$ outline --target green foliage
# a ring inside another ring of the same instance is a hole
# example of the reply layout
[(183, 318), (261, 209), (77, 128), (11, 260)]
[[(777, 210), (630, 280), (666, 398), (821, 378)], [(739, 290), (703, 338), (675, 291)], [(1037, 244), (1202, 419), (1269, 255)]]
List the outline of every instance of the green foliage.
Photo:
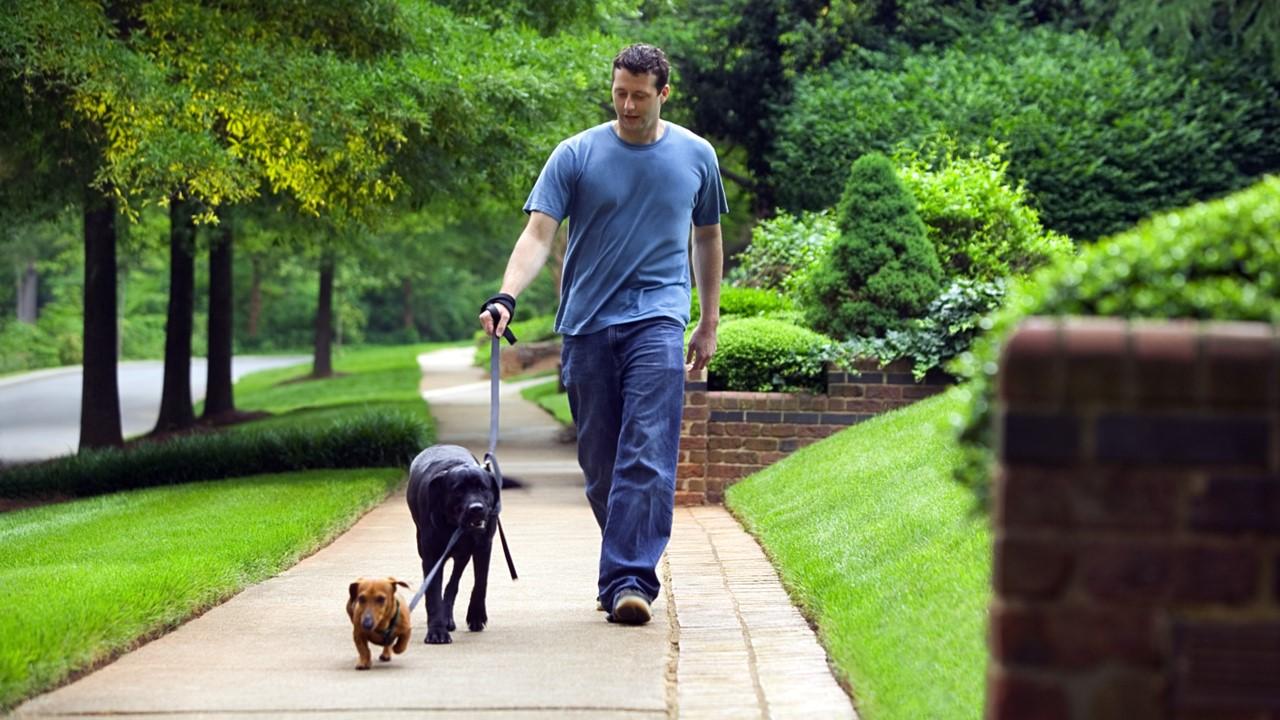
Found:
[(728, 274), (727, 280), (735, 286), (770, 288), (793, 297), (804, 284), (807, 271), (823, 258), (839, 232), (835, 219), (828, 210), (817, 212), (806, 212), (795, 215), (784, 212), (756, 224), (753, 229), (750, 245), (736, 257), (738, 264)]
[[(183, 623), (255, 583), (269, 579), (330, 542), (381, 501), (403, 480), (402, 468), (320, 471), (141, 490), (0, 513), (0, 600), (7, 608), (0, 616), (0, 713), (11, 709), (21, 700), (53, 688)], [(69, 582), (68, 563), (73, 562), (78, 573), (93, 581)]]
[(807, 447), (727, 489), (726, 504), (765, 549), (794, 601), (820, 630), (818, 635), (839, 676), (855, 688), (859, 716), (872, 720), (962, 719), (982, 717), (987, 657), (986, 629), (991, 591), (991, 536), (986, 519), (972, 512), (972, 497), (948, 478), (961, 456), (949, 427), (950, 418), (962, 405), (953, 392), (874, 418)]
[(935, 143), (927, 144), (923, 151), (901, 151), (895, 158), (900, 178), (916, 200), (918, 210), (947, 277), (993, 282), (1011, 276), (1022, 275), (1074, 250), (1068, 238), (1042, 227), (1036, 210), (1030, 206), (1022, 183), (1011, 186), (1007, 176), (1008, 165), (997, 152), (960, 154), (953, 139), (945, 138)]
[(920, 316), (939, 291), (941, 271), (936, 254), (915, 209), (915, 203), (898, 178), (889, 158), (875, 154), (862, 157), (853, 164), (837, 214), (841, 233), (830, 248), (828, 257), (812, 272), (804, 293), (803, 304), (809, 326), (834, 337), (879, 336), (889, 330), (902, 327), (909, 318)]
[(821, 392), (825, 390), (825, 370), (824, 351), (829, 343), (828, 339), (805, 328), (778, 320), (763, 318), (747, 318), (725, 322), (719, 329), (717, 350), (708, 367), (708, 387), (713, 390), (762, 391), (798, 391)]
[(1180, 52), (1191, 52), (1208, 41), (1247, 55), (1255, 55), (1269, 60), (1272, 72), (1280, 73), (1280, 6), (1268, 0), (1165, 0), (1158, 4), (1115, 2), (1110, 25), (1136, 43), (1155, 43)]
[(989, 330), (955, 368), (972, 379), (970, 412), (961, 436), (969, 457), (958, 476), (985, 501), (991, 468), (991, 419), (996, 363), (1003, 342), (1022, 319), (1035, 315), (1074, 315), (1134, 318), (1181, 318), (1280, 322), (1280, 180), (1272, 176), (1250, 188), (1220, 200), (1153, 217), (1129, 231), (1085, 248), (1079, 257), (1060, 261), (1015, 284), (1000, 312), (994, 316)]
[(1000, 304), (1005, 292), (1005, 283), (1001, 281), (984, 282), (962, 278), (953, 281), (949, 287), (932, 302), (923, 318), (914, 318), (902, 329), (889, 330), (883, 337), (856, 337), (832, 348), (831, 358), (842, 366), (851, 367), (856, 359), (871, 358), (885, 365), (905, 357), (912, 362), (914, 378), (920, 382), (931, 371), (970, 348), (984, 318)]
[(962, 146), (984, 146), (990, 137), (1007, 145), (1010, 176), (1025, 181), (1045, 226), (1082, 242), (1122, 229), (1157, 210), (1179, 206), (1245, 185), (1258, 174), (1280, 167), (1280, 93), (1244, 61), (1227, 56), (1193, 60), (1159, 58), (1146, 48), (1125, 49), (1116, 41), (1040, 28), (1028, 31), (999, 27), (936, 53), (915, 52), (896, 64), (866, 67), (847, 62), (799, 80), (795, 100), (781, 119), (771, 165), (780, 205), (790, 210), (826, 208), (836, 200), (849, 162), (869, 152), (889, 150), (901, 143), (912, 149), (939, 132), (954, 135)]
[(312, 427), (290, 427), (263, 431), (184, 436), (164, 442), (145, 442), (123, 449), (83, 450), (76, 455), (39, 464), (10, 468), (0, 473), (0, 497), (13, 498), (52, 496), (83, 497), (139, 488), (259, 474), (328, 468), (407, 467), (412, 458), (432, 441), (430, 429), (422, 419), (396, 412), (353, 413), (323, 429)]
[[(720, 287), (719, 310), (721, 319), (732, 317), (753, 317), (792, 309), (792, 303), (784, 296), (772, 290), (760, 288), (725, 286)], [(695, 287), (691, 294), (691, 324), (697, 323), (700, 318), (699, 296)]]

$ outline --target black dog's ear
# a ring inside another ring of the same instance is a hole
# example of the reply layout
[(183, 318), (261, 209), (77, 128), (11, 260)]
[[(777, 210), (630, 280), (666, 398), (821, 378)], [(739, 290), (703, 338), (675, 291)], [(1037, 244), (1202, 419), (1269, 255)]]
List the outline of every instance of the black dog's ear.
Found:
[(427, 485), (428, 503), (429, 510), (428, 519), (432, 527), (441, 527), (445, 525), (445, 518), (447, 494), (447, 473), (440, 473), (430, 478)]

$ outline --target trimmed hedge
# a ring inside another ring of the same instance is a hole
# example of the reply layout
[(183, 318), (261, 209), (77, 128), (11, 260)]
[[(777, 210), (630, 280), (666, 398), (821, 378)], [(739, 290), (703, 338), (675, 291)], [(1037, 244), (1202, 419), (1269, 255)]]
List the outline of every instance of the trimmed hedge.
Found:
[(958, 479), (974, 488), (981, 501), (986, 501), (994, 447), (991, 419), (998, 356), (1003, 342), (1022, 319), (1035, 315), (1066, 315), (1141, 318), (1260, 321), (1280, 324), (1280, 177), (1270, 177), (1250, 188), (1216, 201), (1153, 217), (1129, 231), (1086, 248), (1078, 257), (1066, 259), (1044, 269), (1013, 287), (1003, 308), (992, 319), (991, 328), (954, 369), (972, 378), (970, 412), (960, 436), (969, 457), (958, 473)]
[(1122, 230), (1144, 217), (1242, 187), (1280, 166), (1280, 89), (1250, 69), (1244, 59), (1224, 57), (1186, 60), (1159, 57), (1146, 48), (1122, 48), (1119, 43), (1080, 32), (996, 27), (983, 35), (965, 39), (939, 53), (914, 52), (892, 67), (862, 68), (847, 62), (798, 79), (794, 101), (781, 116), (771, 166), (779, 204), (790, 211), (828, 207), (837, 200), (849, 162), (872, 151), (888, 152), (902, 143), (911, 148), (939, 132), (952, 133), (964, 146), (983, 145), (990, 137), (1007, 144), (1010, 175), (1025, 180), (1045, 226), (1083, 242)]
[(367, 412), (344, 419), (323, 430), (312, 427), (286, 427), (272, 430), (216, 433), (184, 436), (163, 442), (143, 442), (121, 449), (84, 450), (74, 456), (37, 464), (14, 467), (0, 473), (0, 497), (15, 499), (59, 496), (83, 497), (139, 488), (308, 469), (407, 466), (422, 448), (433, 442), (431, 428), (419, 418), (396, 412)]
[[(719, 307), (721, 318), (732, 317), (753, 317), (775, 312), (793, 310), (791, 301), (777, 292), (759, 288), (736, 287), (723, 284), (720, 290)], [(690, 324), (696, 324), (700, 318), (700, 309), (698, 293), (695, 287), (691, 294), (691, 315)]]
[(808, 326), (834, 337), (883, 336), (887, 331), (903, 327), (909, 319), (922, 315), (939, 292), (942, 273), (936, 252), (916, 211), (916, 202), (897, 176), (895, 168), (888, 158), (875, 152), (857, 159), (850, 169), (843, 196), (836, 212), (840, 231), (822, 262), (810, 272), (801, 298)]
[(825, 392), (825, 351), (830, 343), (828, 338), (804, 328), (783, 321), (765, 318), (747, 318), (726, 322), (719, 329), (717, 350), (708, 367), (708, 388), (713, 390), (760, 391), (799, 391)]

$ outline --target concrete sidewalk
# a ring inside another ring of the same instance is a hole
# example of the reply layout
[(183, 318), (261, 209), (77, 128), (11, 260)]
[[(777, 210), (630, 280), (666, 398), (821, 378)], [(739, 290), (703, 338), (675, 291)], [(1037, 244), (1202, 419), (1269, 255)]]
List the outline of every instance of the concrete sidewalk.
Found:
[[(721, 507), (677, 508), (674, 534), (663, 566), (664, 594), (654, 605), (654, 621), (642, 628), (611, 625), (594, 609), (599, 533), (582, 492), (574, 445), (557, 442), (558, 425), (544, 412), (520, 398), (515, 384), (503, 386), (500, 457), (504, 473), (522, 478), (526, 487), (504, 493), (503, 523), (521, 579), (511, 582), (499, 552), (491, 564), (487, 630), (472, 634), (461, 624), (450, 645), (424, 645), (426, 615), (421, 606), (414, 617), (414, 639), (406, 652), (363, 673), (353, 669), (356, 656), (345, 611), (348, 584), (358, 576), (396, 575), (416, 587), (422, 574), (403, 492), (394, 494), (331, 545), (277, 577), (253, 587), (162, 638), (69, 685), (19, 706), (15, 716), (220, 717), (407, 715), (449, 718), (856, 718), (848, 698), (835, 682), (811, 630), (793, 607), (758, 546)], [(437, 420), (440, 441), (461, 444), (481, 456), (488, 445), (488, 382), (469, 362), (470, 351), (446, 350), (423, 356), (423, 391)], [(462, 614), (470, 591), (469, 572), (457, 605)]]

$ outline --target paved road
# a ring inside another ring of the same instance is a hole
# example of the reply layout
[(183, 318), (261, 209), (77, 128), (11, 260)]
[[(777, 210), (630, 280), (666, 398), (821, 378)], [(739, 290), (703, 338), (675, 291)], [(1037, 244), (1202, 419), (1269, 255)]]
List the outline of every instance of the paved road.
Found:
[[(39, 371), (0, 378), (0, 464), (38, 460), (74, 453), (78, 445), (82, 372), (79, 366)], [(118, 371), (123, 431), (126, 437), (148, 432), (157, 420), (163, 377), (163, 363), (159, 361), (130, 361), (120, 363)], [(308, 362), (308, 356), (246, 356), (233, 359), (233, 380), (253, 371)], [(202, 399), (205, 393), (206, 363), (202, 357), (192, 361), (192, 384), (193, 402)]]

